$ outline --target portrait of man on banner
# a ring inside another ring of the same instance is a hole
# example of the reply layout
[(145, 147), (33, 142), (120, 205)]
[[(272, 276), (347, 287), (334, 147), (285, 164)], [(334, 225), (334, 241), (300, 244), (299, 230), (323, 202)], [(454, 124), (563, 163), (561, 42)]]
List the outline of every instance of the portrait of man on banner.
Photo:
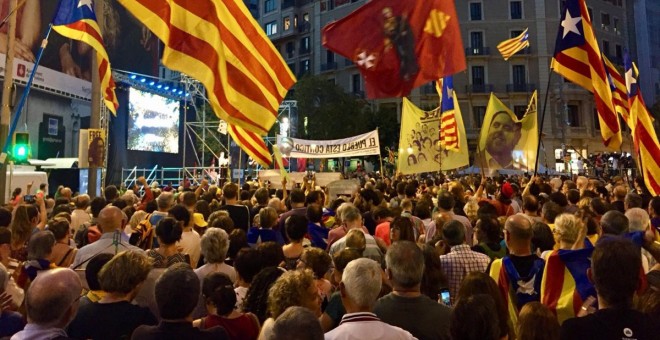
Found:
[(479, 157), (481, 161), (479, 165), (486, 169), (495, 170), (499, 169), (529, 171), (533, 170), (535, 165), (536, 150), (538, 143), (536, 109), (536, 92), (532, 98), (526, 114), (520, 119), (495, 96), (491, 95), (479, 138)]
[(88, 129), (88, 159), (90, 168), (104, 167), (104, 163), (106, 146), (106, 142), (104, 130), (100, 129)]

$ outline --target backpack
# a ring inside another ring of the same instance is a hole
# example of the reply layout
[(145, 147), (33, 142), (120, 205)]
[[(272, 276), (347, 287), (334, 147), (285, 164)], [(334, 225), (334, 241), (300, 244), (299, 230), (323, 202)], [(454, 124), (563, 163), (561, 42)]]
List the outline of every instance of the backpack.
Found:
[(152, 214), (148, 214), (143, 220), (139, 222), (129, 239), (129, 243), (144, 250), (152, 249), (153, 245), (154, 229), (150, 221)]
[(83, 223), (76, 231), (74, 236), (74, 240), (78, 249), (79, 249), (86, 245), (94, 242), (99, 239), (102, 234), (96, 225), (91, 225), (88, 223)]

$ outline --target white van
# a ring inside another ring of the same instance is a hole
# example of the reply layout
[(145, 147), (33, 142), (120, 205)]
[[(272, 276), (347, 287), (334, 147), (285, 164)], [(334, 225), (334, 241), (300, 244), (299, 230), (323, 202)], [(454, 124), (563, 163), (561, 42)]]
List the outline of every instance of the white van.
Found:
[(5, 202), (10, 202), (11, 198), (10, 196), (14, 189), (20, 187), (22, 190), (21, 196), (27, 194), (27, 185), (32, 182), (33, 184), (31, 194), (35, 194), (41, 183), (48, 183), (47, 172), (35, 171), (35, 166), (14, 166), (13, 171), (7, 170), (6, 185)]

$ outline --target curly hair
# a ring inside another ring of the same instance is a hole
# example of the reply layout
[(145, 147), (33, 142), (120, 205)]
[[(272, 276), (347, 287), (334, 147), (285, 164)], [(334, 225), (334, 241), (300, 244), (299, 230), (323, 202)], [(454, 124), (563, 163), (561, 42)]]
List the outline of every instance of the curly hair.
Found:
[(271, 317), (275, 319), (289, 307), (294, 306), (301, 306), (304, 302), (309, 288), (315, 285), (314, 276), (311, 270), (306, 269), (301, 271), (289, 271), (285, 273), (279, 278), (275, 282), (269, 290), (268, 303), (268, 309)]
[(305, 249), (301, 257), (302, 258), (306, 268), (310, 269), (313, 273), (316, 279), (322, 279), (325, 275), (330, 269), (332, 265), (332, 260), (329, 254), (319, 248), (312, 247)]
[(253, 279), (244, 299), (242, 307), (244, 312), (250, 312), (256, 315), (262, 324), (268, 317), (268, 306), (269, 290), (278, 278), (283, 275), (285, 271), (277, 267), (267, 267), (260, 271)]

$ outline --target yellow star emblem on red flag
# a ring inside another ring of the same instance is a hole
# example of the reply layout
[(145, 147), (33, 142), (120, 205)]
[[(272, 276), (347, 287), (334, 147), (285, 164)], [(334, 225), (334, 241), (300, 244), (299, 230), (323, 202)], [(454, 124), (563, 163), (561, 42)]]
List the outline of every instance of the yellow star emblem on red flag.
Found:
[(439, 11), (440, 10), (433, 9), (430, 13), (428, 18), (425, 24), (424, 32), (432, 35), (437, 38), (441, 37), (446, 27), (448, 22), (452, 18), (443, 12)]

